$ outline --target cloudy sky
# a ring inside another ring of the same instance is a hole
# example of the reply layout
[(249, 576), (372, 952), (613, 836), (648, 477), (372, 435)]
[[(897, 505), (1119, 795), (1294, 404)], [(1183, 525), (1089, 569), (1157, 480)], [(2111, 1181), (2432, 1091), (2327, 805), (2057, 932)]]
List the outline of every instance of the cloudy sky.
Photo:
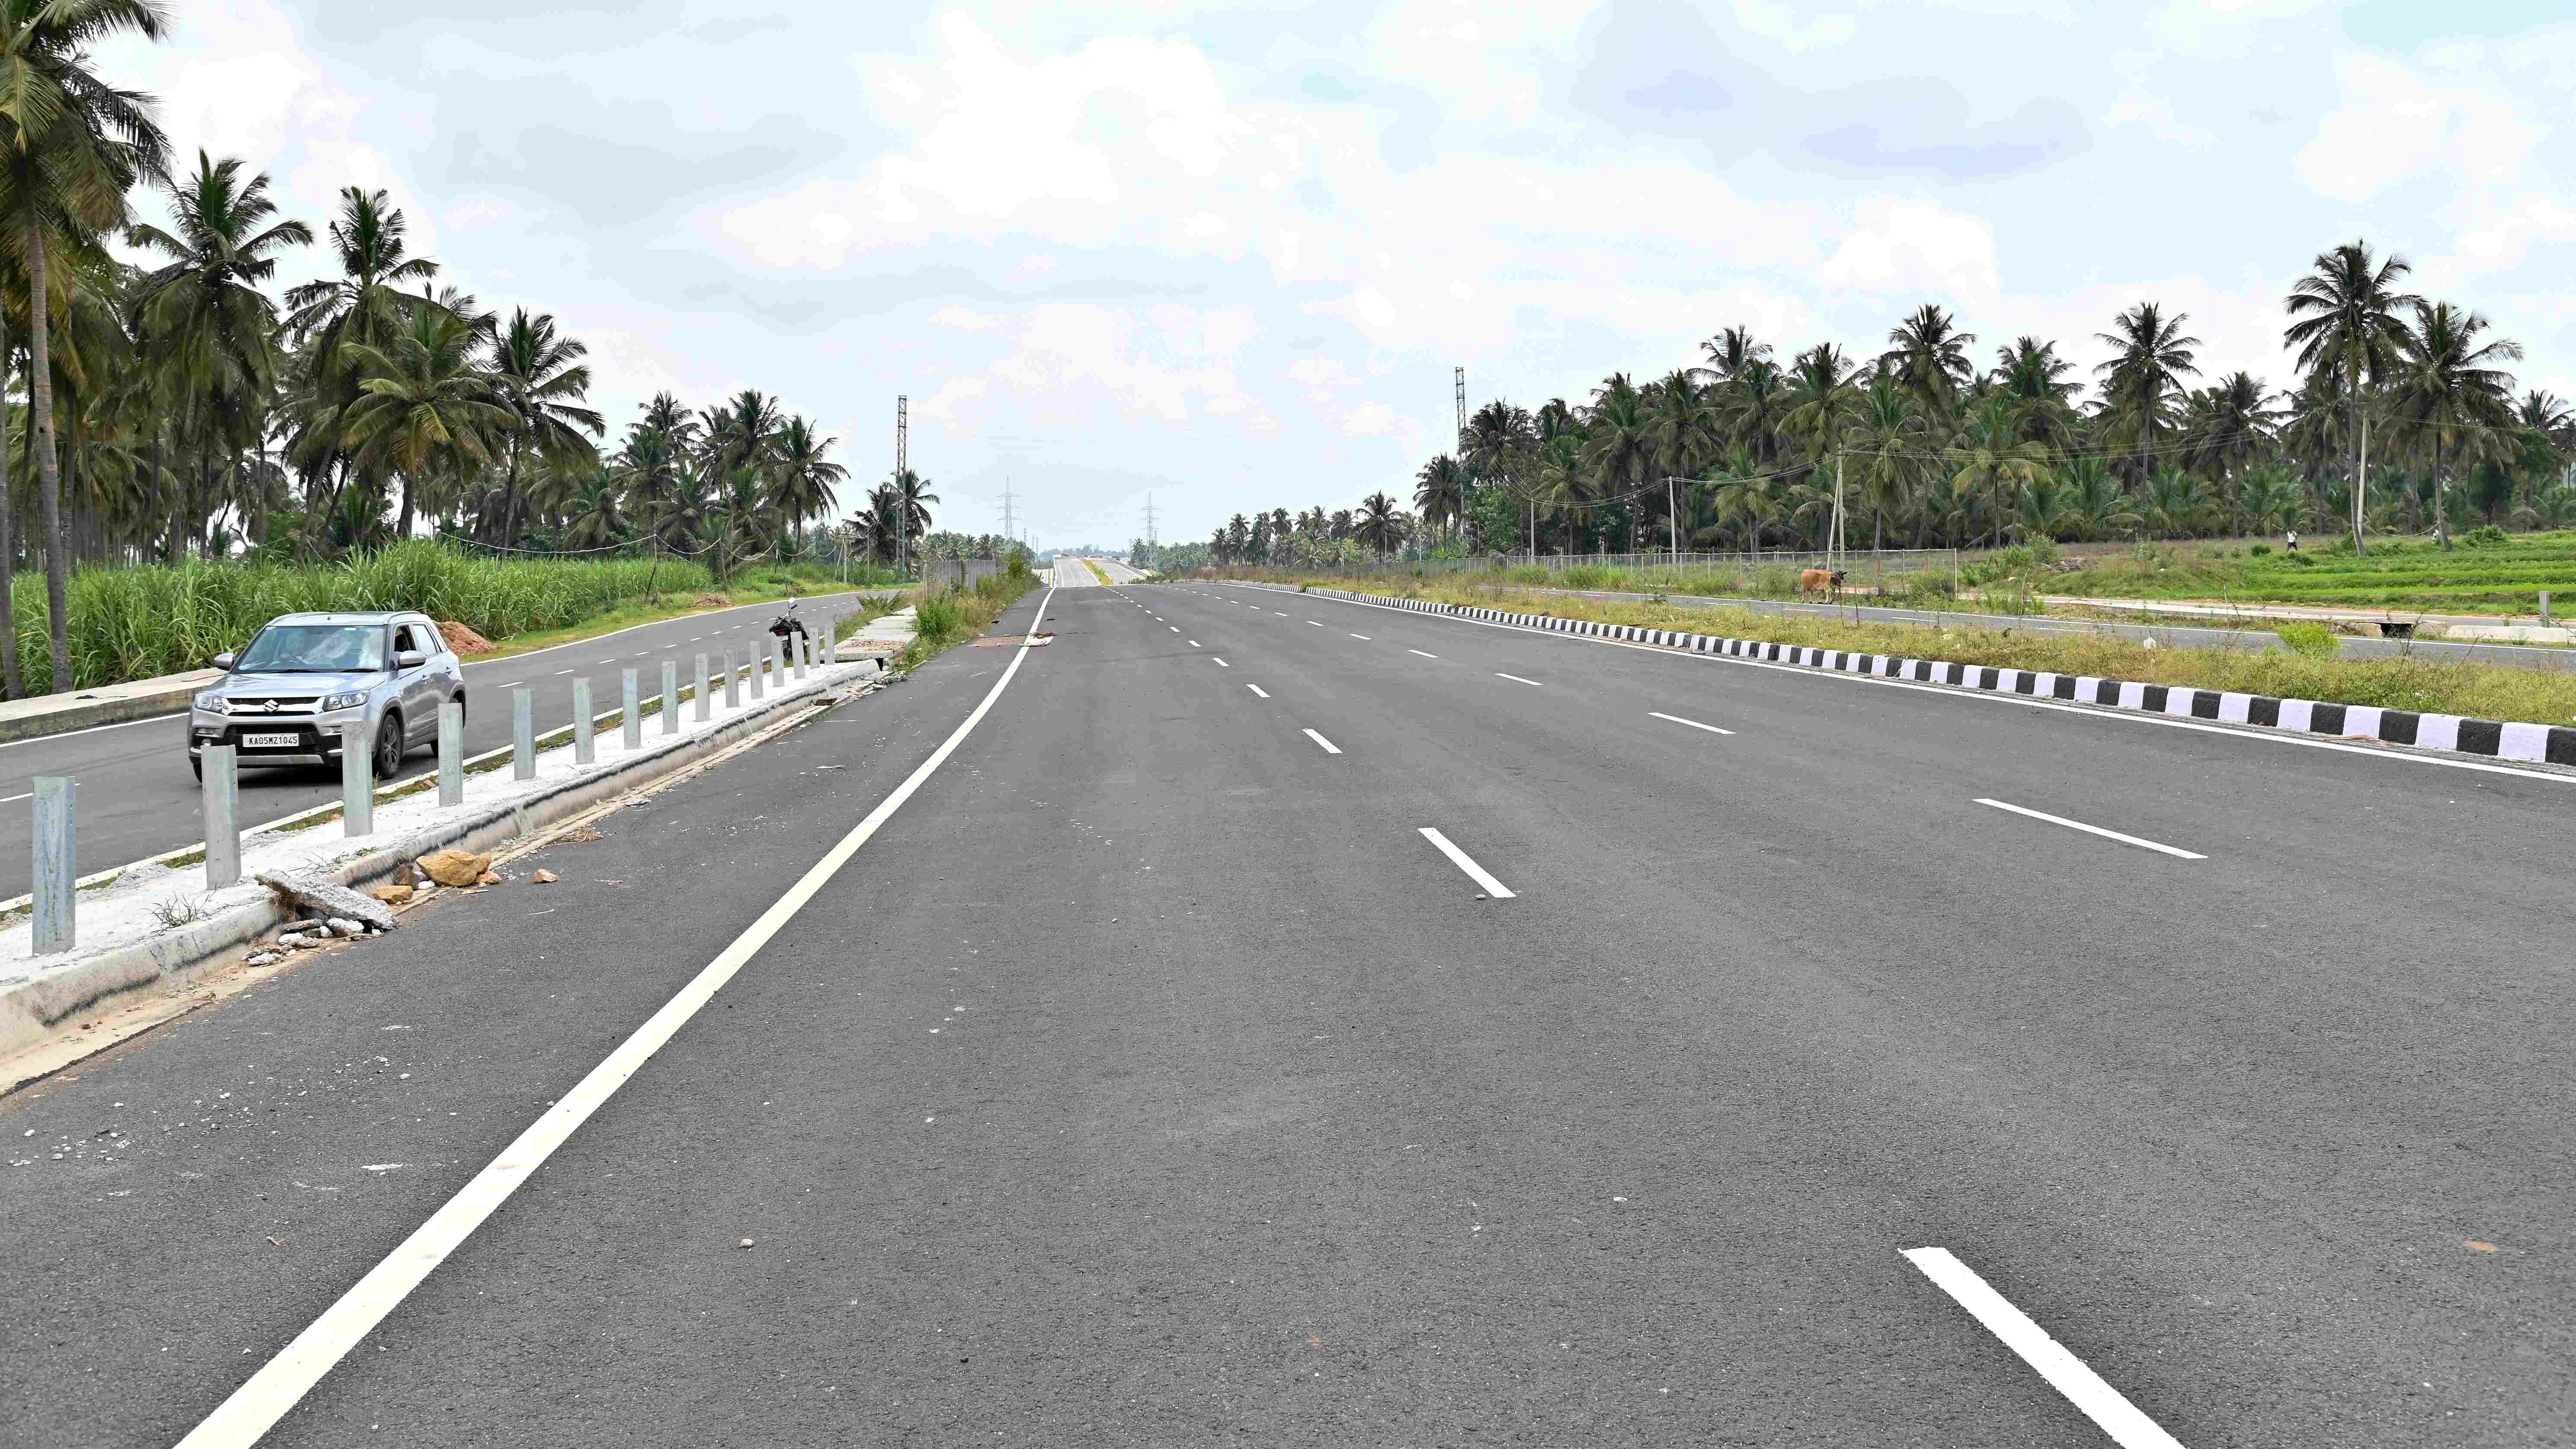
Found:
[(894, 396), (911, 396), (913, 462), (944, 498), (943, 525), (994, 529), (1007, 481), (1041, 544), (1125, 543), (1152, 494), (1165, 538), (1201, 537), (1233, 512), (1397, 492), (1451, 434), (1451, 367), (1466, 366), (1471, 400), (1581, 398), (1613, 369), (1649, 376), (1696, 359), (1700, 338), (1745, 323), (1787, 352), (1820, 339), (1872, 353), (1901, 313), (1935, 300), (1991, 347), (2023, 332), (2054, 338), (2090, 366), (2111, 315), (2140, 298), (2189, 312), (2209, 372), (2245, 367), (2285, 384), (2278, 298), (2316, 251), (2358, 235), (2415, 261), (2418, 289), (2469, 304), (2529, 349), (2525, 382), (2576, 395), (2575, 23), (2564, 0), (2231, 0), (2104, 6), (2077, 0), (1475, 0), (991, 3), (710, 0), (183, 0), (171, 43), (101, 57), (111, 73), (162, 95), (172, 139), (270, 170), (289, 213), (320, 224), (346, 184), (389, 189), (425, 250), (487, 303), (550, 310), (592, 347), (597, 402), (619, 428), (660, 388), (699, 402), (756, 385), (822, 422), (859, 480), (890, 469)]

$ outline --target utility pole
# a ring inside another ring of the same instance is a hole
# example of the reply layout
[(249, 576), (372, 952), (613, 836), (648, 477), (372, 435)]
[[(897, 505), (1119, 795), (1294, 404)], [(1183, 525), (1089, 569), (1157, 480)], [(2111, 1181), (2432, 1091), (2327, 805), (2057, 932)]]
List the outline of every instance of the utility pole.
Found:
[(908, 553), (909, 505), (902, 500), (901, 491), (904, 478), (908, 471), (908, 397), (899, 393), (897, 401), (895, 437), (895, 480), (898, 492), (898, 516), (895, 522), (897, 534), (899, 576), (908, 572)]
[(1014, 499), (1007, 477), (1003, 499), (1003, 509), (1002, 532), (1006, 541), (1017, 542), (1014, 524)]
[(1467, 451), (1466, 436), (1467, 411), (1466, 406), (1466, 390), (1463, 365), (1455, 368), (1453, 374), (1456, 425), (1457, 455), (1462, 461)]

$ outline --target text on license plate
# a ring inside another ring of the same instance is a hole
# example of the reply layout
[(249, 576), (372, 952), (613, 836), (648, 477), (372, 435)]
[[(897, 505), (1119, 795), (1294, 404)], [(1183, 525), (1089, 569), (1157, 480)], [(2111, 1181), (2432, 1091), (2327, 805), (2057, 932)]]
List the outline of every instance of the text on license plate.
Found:
[(241, 737), (244, 748), (295, 748), (300, 742), (300, 736), (293, 732), (279, 733), (246, 733)]

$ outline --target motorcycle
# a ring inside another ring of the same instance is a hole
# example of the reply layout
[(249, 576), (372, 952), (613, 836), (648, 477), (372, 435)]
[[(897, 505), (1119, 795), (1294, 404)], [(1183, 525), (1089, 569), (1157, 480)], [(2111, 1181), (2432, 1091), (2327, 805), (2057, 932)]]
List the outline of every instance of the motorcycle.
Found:
[(796, 606), (791, 605), (787, 612), (774, 619), (768, 627), (768, 632), (781, 639), (788, 639), (792, 636), (802, 638), (810, 636), (806, 626), (796, 611)]

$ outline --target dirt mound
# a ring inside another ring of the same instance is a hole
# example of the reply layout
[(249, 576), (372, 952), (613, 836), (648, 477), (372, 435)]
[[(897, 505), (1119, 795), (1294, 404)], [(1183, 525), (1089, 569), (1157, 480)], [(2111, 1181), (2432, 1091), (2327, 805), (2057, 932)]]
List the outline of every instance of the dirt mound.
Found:
[(719, 608), (726, 607), (730, 601), (721, 594), (709, 593), (700, 595), (696, 601), (697, 606), (703, 608)]
[(460, 657), (492, 652), (497, 646), (466, 625), (453, 621), (439, 621), (437, 626), (450, 650)]

